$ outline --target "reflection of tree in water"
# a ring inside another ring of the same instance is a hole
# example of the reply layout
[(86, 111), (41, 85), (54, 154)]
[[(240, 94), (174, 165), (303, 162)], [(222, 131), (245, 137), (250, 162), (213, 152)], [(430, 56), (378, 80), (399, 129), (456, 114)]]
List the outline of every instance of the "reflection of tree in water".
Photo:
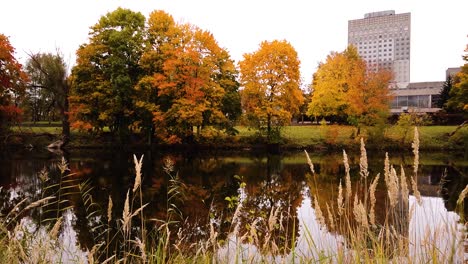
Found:
[[(268, 155), (265, 164), (260, 160), (256, 160), (254, 165), (241, 168), (246, 185), (245, 192), (245, 198), (242, 204), (242, 210), (240, 214), (240, 231), (238, 236), (242, 237), (246, 234), (255, 245), (261, 250), (270, 250), (276, 246), (285, 254), (289, 252), (291, 244), (297, 241), (290, 241), (294, 238), (297, 239), (299, 232), (297, 214), (297, 208), (301, 205), (303, 185), (304, 166), (297, 166), (289, 165), (287, 168), (281, 161), (281, 157)], [(273, 230), (269, 230), (269, 220), (278, 209), (277, 222)], [(255, 228), (255, 234), (258, 238), (249, 236), (252, 232), (251, 228)], [(256, 226), (252, 226), (254, 222)]]

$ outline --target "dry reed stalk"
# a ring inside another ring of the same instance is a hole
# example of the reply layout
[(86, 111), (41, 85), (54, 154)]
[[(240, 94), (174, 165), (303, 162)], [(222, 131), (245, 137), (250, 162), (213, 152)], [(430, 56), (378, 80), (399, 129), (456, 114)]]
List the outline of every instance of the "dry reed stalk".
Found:
[(335, 228), (335, 224), (334, 217), (331, 211), (330, 207), (328, 203), (326, 203), (327, 211), (328, 215), (328, 219), (330, 223), (331, 229), (334, 230)]
[(347, 202), (348, 201), (350, 201), (352, 194), (352, 190), (350, 176), (350, 168), (347, 155), (345, 150), (343, 150), (343, 161), (345, 168), (345, 173), (346, 171), (345, 178), (346, 197)]
[(414, 137), (412, 145), (414, 156), (414, 165), (413, 163), (414, 171), (414, 175), (417, 176), (418, 169), (419, 163), (419, 143), (420, 143), (419, 139), (419, 135), (417, 127), (415, 127), (414, 130)]
[(49, 233), (49, 235), (52, 240), (56, 240), (58, 236), (59, 231), (63, 221), (63, 217), (60, 217), (56, 222), (53, 227)]
[(134, 159), (135, 169), (136, 173), (134, 186), (132, 191), (133, 191), (134, 194), (138, 188), (141, 184), (141, 172), (143, 159), (144, 155), (141, 156), (139, 160), (137, 159), (136, 155), (133, 155)]
[(276, 208), (276, 211), (273, 205), (269, 216), (268, 223), (268, 228), (271, 233), (273, 231), (278, 219), (277, 217), (279, 212), (279, 207)]
[(369, 187), (370, 203), (371, 203), (370, 207), (369, 218), (371, 225), (375, 226), (375, 214), (376, 196), (375, 198), (376, 187), (377, 187), (380, 176), (380, 174), (377, 174), (377, 175), (371, 184), (370, 189)]
[(131, 218), (129, 200), (129, 191), (128, 189), (126, 199), (124, 204), (124, 208), (122, 217), (123, 225), (123, 230), (125, 234), (127, 234), (129, 230), (129, 226)]
[(315, 197), (314, 202), (315, 213), (318, 224), (325, 228), (326, 226), (325, 218), (324, 217), (321, 209), (319, 205), (317, 197)]
[(467, 185), (460, 194), (457, 200), (457, 205), (463, 204), (462, 203), (467, 196), (468, 192), (468, 185)]
[(309, 156), (307, 151), (305, 149), (304, 151), (306, 156), (307, 162), (310, 168), (310, 171), (313, 173), (311, 174), (315, 174), (314, 166)]
[(419, 135), (417, 127), (415, 127), (414, 130), (414, 137), (412, 145), (414, 157), (413, 169), (414, 175), (411, 179), (412, 185), (413, 193), (416, 198), (419, 205), (423, 204), (422, 203), (422, 199), (419, 191), (417, 187), (418, 178), (417, 175), (419, 164)]
[(367, 155), (363, 138), (361, 136), (361, 145), (360, 152), (361, 150), (360, 165), (360, 172), (361, 178), (367, 178), (369, 174), (368, 169), (368, 164)]
[(407, 205), (409, 202), (409, 191), (404, 169), (402, 164), (401, 166), (400, 183), (401, 189), (402, 199), (405, 205)]
[(416, 181), (414, 176), (412, 177), (411, 178), (411, 182), (412, 186), (413, 194), (416, 198), (418, 204), (420, 205), (422, 204), (422, 200), (421, 195), (417, 187), (417, 181)]
[(112, 210), (113, 204), (111, 196), (109, 195), (108, 205), (107, 212), (107, 220), (109, 224), (112, 219)]
[(340, 181), (338, 189), (338, 196), (337, 201), (338, 211), (338, 215), (341, 216), (343, 214), (344, 208), (343, 192), (341, 180)]
[(132, 218), (142, 211), (149, 203), (146, 203), (146, 204), (142, 206), (136, 210), (135, 211), (135, 212), (131, 214), (130, 219)]
[(394, 208), (396, 205), (398, 201), (399, 190), (398, 177), (394, 168), (391, 166), (390, 172), (388, 186), (387, 184), (388, 195), (390, 203), (391, 208)]

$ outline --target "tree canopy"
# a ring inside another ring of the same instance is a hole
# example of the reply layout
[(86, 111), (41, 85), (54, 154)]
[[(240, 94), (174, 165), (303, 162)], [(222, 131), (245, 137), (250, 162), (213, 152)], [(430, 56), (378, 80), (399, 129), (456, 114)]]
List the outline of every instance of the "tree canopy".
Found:
[(17, 120), (21, 114), (21, 110), (18, 108), (19, 98), (24, 95), (25, 87), (27, 80), (27, 76), (23, 70), (22, 65), (17, 60), (14, 55), (15, 51), (14, 47), (11, 44), (8, 37), (0, 33), (0, 132), (4, 129), (7, 124), (11, 121)]
[(299, 108), (304, 99), (300, 86), (300, 74), (299, 70), (300, 62), (294, 47), (288, 42), (275, 40), (270, 42), (266, 41), (262, 42), (258, 50), (252, 53), (244, 54), (243, 59), (239, 64), (240, 70), (240, 80), (243, 90), (241, 91), (242, 103), (243, 108), (251, 125), (262, 131), (266, 131), (267, 138), (271, 140), (273, 135), (280, 127), (290, 123), (293, 115), (299, 112)]
[(372, 124), (372, 121), (381, 114), (389, 111), (389, 103), (391, 99), (389, 88), (389, 83), (392, 77), (391, 73), (383, 70), (376, 72), (368, 71), (364, 60), (360, 58), (355, 47), (350, 46), (342, 52), (332, 52), (327, 58), (325, 63), (320, 63), (318, 68), (313, 77), (313, 89), (311, 102), (308, 108), (308, 115), (316, 117), (337, 117), (355, 123), (361, 123)]
[(140, 59), (145, 47), (144, 43), (145, 29), (145, 18), (141, 13), (120, 8), (100, 18), (98, 23), (91, 27), (89, 43), (81, 45), (77, 52), (77, 60), (72, 72), (72, 94), (71, 101), (73, 105), (74, 126), (91, 129), (101, 130), (106, 126), (110, 128), (111, 132), (117, 133), (121, 139), (127, 136), (131, 124), (136, 118), (134, 114), (134, 106), (135, 86), (138, 82), (142, 72), (139, 63)]
[(60, 113), (62, 124), (62, 135), (64, 143), (67, 143), (70, 136), (70, 125), (68, 116), (69, 108), (69, 96), (70, 84), (67, 67), (62, 55), (58, 53), (57, 54), (47, 53), (38, 53), (36, 54), (32, 54), (31, 53), (26, 65), (26, 70), (30, 78), (29, 91), (35, 91), (40, 90), (30, 99), (35, 100), (31, 103), (37, 103), (37, 101), (42, 101), (48, 109), (58, 109)]

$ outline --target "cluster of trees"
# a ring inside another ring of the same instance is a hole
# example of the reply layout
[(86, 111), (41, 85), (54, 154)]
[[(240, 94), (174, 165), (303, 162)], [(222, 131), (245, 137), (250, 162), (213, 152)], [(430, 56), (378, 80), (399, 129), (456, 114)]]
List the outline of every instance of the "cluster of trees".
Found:
[[(373, 72), (367, 70), (366, 64), (359, 56), (356, 48), (350, 46), (342, 52), (333, 52), (321, 63), (313, 77), (310, 95), (301, 90), (300, 63), (297, 53), (291, 44), (284, 40), (264, 41), (256, 51), (244, 55), (237, 68), (226, 49), (220, 47), (211, 33), (188, 23), (177, 23), (170, 14), (160, 11), (153, 11), (147, 18), (138, 12), (120, 8), (101, 17), (90, 29), (88, 42), (81, 45), (77, 51), (77, 61), (70, 73), (61, 53), (31, 53), (24, 69), (14, 58), (14, 50), (5, 35), (0, 35), (0, 123), (3, 127), (10, 122), (16, 122), (23, 112), (33, 121), (48, 119), (52, 116), (61, 117), (64, 141), (69, 139), (70, 127), (94, 133), (103, 132), (105, 128), (122, 141), (134, 133), (146, 134), (150, 142), (155, 136), (161, 141), (170, 143), (191, 141), (205, 131), (232, 134), (236, 132), (234, 127), (241, 117), (270, 141), (279, 137), (281, 127), (291, 122), (292, 118), (298, 114), (306, 114), (316, 119), (341, 120), (357, 126), (374, 125), (384, 119), (389, 113), (391, 72), (385, 71)], [(468, 112), (467, 93), (468, 71), (467, 63), (453, 83), (446, 106)]]

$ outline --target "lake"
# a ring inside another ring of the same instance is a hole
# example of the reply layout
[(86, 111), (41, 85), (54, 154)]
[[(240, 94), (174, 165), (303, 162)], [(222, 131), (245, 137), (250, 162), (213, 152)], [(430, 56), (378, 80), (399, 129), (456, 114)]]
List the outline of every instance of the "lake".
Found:
[[(28, 212), (22, 216), (33, 229), (48, 224), (49, 220), (65, 215), (68, 223), (62, 230), (62, 239), (66, 239), (71, 251), (82, 252), (89, 250), (102, 238), (99, 231), (107, 213), (109, 196), (113, 201), (112, 219), (121, 219), (128, 190), (132, 193), (135, 177), (133, 154), (140, 158), (143, 154), (142, 181), (142, 200), (149, 205), (143, 210), (148, 227), (158, 228), (160, 221), (174, 220), (174, 235), (181, 226), (184, 230), (184, 245), (209, 239), (212, 225), (217, 229), (217, 239), (223, 242), (219, 254), (230, 255), (233, 247), (229, 245), (248, 232), (253, 223), (267, 222), (276, 211), (279, 226), (269, 239), (276, 245), (294, 245), (302, 254), (318, 258), (324, 252), (333, 252), (348, 236), (340, 230), (334, 229), (329, 220), (323, 225), (318, 224), (314, 198), (325, 215), (328, 207), (336, 208), (339, 182), (344, 183), (345, 170), (342, 153), (309, 153), (315, 169), (315, 176), (311, 173), (303, 151), (272, 154), (246, 151), (226, 152), (195, 152), (191, 151), (134, 153), (112, 150), (74, 150), (69, 153), (53, 153), (46, 151), (5, 151), (0, 154), (0, 211), (4, 216), (19, 202), (25, 198), (32, 202), (53, 194), (58, 201)], [(468, 183), (468, 164), (466, 153), (420, 153), (420, 163), (417, 180), (422, 199), (420, 205), (415, 202), (415, 197), (411, 195), (405, 210), (410, 215), (399, 232), (408, 233), (411, 255), (424, 249), (423, 244), (427, 239), (428, 230), (437, 230), (448, 225), (463, 230), (459, 213), (455, 212), (458, 196)], [(383, 225), (387, 218), (387, 193), (382, 175), (376, 193), (377, 202), (375, 210), (376, 223)], [(401, 165), (408, 176), (412, 176), (413, 157), (411, 153), (389, 153), (390, 161), (399, 173)], [(383, 175), (385, 152), (368, 152), (369, 182), (379, 173)], [(265, 243), (268, 230), (259, 228), (259, 241), (242, 241), (243, 253), (260, 254), (259, 245)], [(450, 233), (434, 232), (439, 236), (430, 238), (438, 243), (438, 249), (448, 248), (454, 243), (462, 243)], [(359, 182), (359, 153), (348, 153), (351, 178), (353, 186)], [(244, 212), (236, 219), (240, 227), (237, 237), (233, 235), (233, 216), (240, 201)], [(71, 175), (62, 177), (57, 166), (63, 156), (68, 163)], [(284, 258), (291, 254), (287, 249), (272, 258)], [(460, 246), (457, 250), (458, 259), (463, 258), (463, 250)], [(39, 176), (44, 168), (48, 171), (46, 178)], [(177, 195), (171, 196), (173, 186), (177, 186)], [(315, 246), (309, 246), (312, 239)]]

